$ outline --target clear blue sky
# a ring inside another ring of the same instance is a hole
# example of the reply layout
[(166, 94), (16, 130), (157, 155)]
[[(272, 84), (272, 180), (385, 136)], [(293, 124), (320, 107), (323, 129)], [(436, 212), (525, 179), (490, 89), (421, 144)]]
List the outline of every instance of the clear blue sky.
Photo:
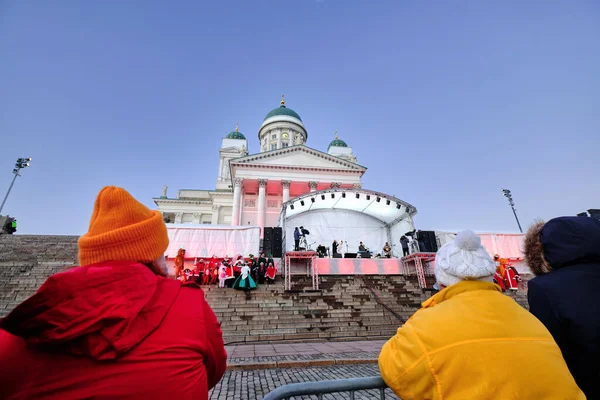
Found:
[(86, 231), (96, 193), (105, 185), (121, 185), (150, 207), (166, 183), (172, 196), (178, 188), (214, 189), (218, 165), (218, 150), (222, 137), (238, 123), (250, 141), (250, 152), (258, 151), (257, 133), (265, 113), (277, 106), (282, 92), (286, 94), (287, 104), (301, 115), (309, 133), (308, 145), (325, 151), (335, 131), (353, 147), (360, 163), (370, 168), (364, 177), (364, 187), (396, 195), (418, 207), (417, 226), (423, 229), (469, 229), (504, 232), (518, 229), (501, 188), (511, 188), (523, 224), (600, 207), (600, 4), (596, 1), (469, 1), (332, 0), (174, 1), (63, 1), (41, 2), (6, 0), (0, 3), (0, 195), (5, 194), (16, 157), (33, 157), (32, 167), (22, 172), (2, 213), (18, 217), (19, 233), (81, 234)]

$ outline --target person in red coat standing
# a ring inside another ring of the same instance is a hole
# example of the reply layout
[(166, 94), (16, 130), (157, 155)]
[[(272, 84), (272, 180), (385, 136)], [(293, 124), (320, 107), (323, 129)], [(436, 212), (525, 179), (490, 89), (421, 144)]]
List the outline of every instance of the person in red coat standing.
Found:
[(126, 190), (116, 187), (104, 187), (97, 197), (88, 232), (78, 240), (80, 265), (51, 276), (36, 292), (0, 321), (0, 399), (162, 398), (185, 399), (207, 399), (209, 389), (215, 386), (223, 376), (226, 366), (226, 355), (220, 325), (205, 299), (201, 289), (184, 287), (176, 280), (167, 278), (167, 267), (164, 256), (168, 243), (166, 227), (159, 212), (150, 210), (136, 200)]

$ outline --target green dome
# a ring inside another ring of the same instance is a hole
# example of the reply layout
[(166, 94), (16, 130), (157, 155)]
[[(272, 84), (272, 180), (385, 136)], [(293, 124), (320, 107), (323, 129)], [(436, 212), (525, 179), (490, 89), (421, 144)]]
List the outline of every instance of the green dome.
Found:
[(266, 120), (272, 117), (281, 115), (284, 116), (288, 116), (296, 118), (301, 121), (302, 121), (299, 115), (294, 111), (290, 109), (285, 107), (285, 105), (281, 105), (281, 106), (271, 111), (265, 116), (264, 120)]
[(335, 138), (337, 139), (334, 140), (330, 143), (328, 148), (333, 147), (331, 146), (344, 147), (348, 147), (346, 143), (343, 140)]
[(225, 137), (228, 139), (239, 139), (246, 140), (245, 136), (240, 132), (238, 131), (232, 131)]

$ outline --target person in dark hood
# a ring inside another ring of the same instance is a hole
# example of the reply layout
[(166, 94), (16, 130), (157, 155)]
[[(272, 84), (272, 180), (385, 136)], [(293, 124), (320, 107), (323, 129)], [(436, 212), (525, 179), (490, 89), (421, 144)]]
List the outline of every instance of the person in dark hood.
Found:
[(528, 284), (528, 299), (531, 312), (546, 326), (559, 346), (571, 373), (579, 386), (589, 399), (600, 399), (600, 251), (600, 221), (584, 216), (580, 217), (562, 217), (553, 219), (545, 223), (539, 222), (530, 227), (525, 238), (524, 249), (525, 259), (535, 277)]
[(294, 251), (299, 251), (299, 244), (301, 235), (298, 227), (295, 227), (294, 232)]
[(164, 257), (169, 241), (166, 228), (160, 212), (151, 210), (137, 201), (126, 190), (116, 187), (104, 187), (97, 197), (88, 232), (78, 240), (80, 265), (49, 277), (36, 293), (19, 305), (0, 322), (0, 398), (73, 399), (106, 398), (184, 398), (207, 399), (209, 389), (215, 386), (223, 375), (226, 367), (226, 356), (220, 326), (201, 289), (184, 287), (176, 280), (167, 278), (167, 266)]

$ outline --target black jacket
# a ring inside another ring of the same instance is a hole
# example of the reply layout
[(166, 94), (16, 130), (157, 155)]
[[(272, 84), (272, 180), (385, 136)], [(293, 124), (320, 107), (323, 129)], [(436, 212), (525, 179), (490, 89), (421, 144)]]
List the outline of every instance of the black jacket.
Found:
[(528, 283), (528, 298), (530, 310), (548, 329), (561, 349), (566, 362), (578, 385), (589, 399), (600, 399), (600, 221), (587, 217), (560, 217), (552, 220), (545, 224), (540, 235), (545, 260), (553, 268), (550, 273), (536, 277)]

